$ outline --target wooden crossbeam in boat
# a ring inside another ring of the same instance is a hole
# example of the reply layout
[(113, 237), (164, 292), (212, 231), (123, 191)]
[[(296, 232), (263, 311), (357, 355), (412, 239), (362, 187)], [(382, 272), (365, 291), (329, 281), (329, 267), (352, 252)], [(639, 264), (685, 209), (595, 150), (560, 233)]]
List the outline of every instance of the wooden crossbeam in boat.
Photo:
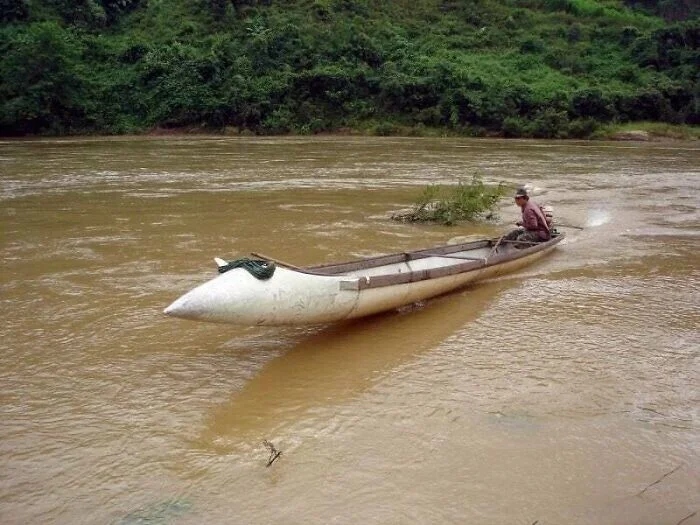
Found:
[(516, 243), (521, 244), (538, 245), (543, 243), (547, 241), (532, 242), (534, 241), (513, 240), (502, 240), (499, 242), (504, 243)]
[(422, 256), (427, 257), (436, 257), (449, 258), (465, 260), (480, 261), (484, 261), (487, 259), (484, 257), (476, 257), (462, 256), (450, 254), (432, 253), (421, 253)]

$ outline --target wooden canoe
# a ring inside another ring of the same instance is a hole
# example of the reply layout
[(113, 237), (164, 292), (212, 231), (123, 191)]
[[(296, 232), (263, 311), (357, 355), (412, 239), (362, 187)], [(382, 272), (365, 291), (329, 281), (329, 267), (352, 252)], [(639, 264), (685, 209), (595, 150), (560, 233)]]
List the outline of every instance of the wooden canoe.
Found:
[(277, 261), (273, 276), (264, 280), (258, 279), (244, 268), (238, 267), (225, 272), (185, 294), (163, 310), (166, 315), (194, 320), (247, 325), (297, 325), (333, 322), (376, 314), (444, 294), (474, 282), (517, 270), (545, 256), (565, 237), (563, 233), (548, 241), (517, 247), (512, 242), (489, 239), (380, 256), (346, 262), (300, 268)]

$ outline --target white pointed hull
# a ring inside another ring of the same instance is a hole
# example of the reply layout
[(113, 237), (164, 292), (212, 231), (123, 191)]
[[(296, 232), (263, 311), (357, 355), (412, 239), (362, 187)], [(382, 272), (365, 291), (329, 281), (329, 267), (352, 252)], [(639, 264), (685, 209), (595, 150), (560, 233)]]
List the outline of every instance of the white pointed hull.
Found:
[(190, 291), (175, 301), (164, 311), (167, 315), (194, 320), (247, 325), (299, 325), (332, 322), (365, 316), (393, 309), (444, 294), (473, 282), (516, 270), (535, 261), (550, 252), (563, 236), (519, 250), (508, 244), (499, 245), (493, 240), (481, 241), (343, 263), (302, 269), (288, 267), (279, 263), (272, 277), (261, 281), (243, 268), (232, 269)]
[(178, 299), (164, 311), (168, 315), (196, 320), (249, 325), (275, 325), (321, 323), (339, 320), (349, 315), (357, 301), (358, 291), (340, 290), (341, 277), (321, 276), (302, 273), (279, 266), (269, 280), (259, 280), (242, 268), (233, 269), (199, 286)]

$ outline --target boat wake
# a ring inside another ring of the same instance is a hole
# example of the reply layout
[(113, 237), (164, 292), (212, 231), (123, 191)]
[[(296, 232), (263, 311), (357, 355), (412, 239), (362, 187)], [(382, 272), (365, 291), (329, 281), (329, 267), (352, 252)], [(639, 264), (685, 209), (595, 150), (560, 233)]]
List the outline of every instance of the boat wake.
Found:
[(609, 211), (600, 209), (596, 209), (592, 210), (589, 210), (588, 215), (586, 222), (586, 226), (588, 228), (601, 226), (610, 222), (611, 218), (611, 215)]

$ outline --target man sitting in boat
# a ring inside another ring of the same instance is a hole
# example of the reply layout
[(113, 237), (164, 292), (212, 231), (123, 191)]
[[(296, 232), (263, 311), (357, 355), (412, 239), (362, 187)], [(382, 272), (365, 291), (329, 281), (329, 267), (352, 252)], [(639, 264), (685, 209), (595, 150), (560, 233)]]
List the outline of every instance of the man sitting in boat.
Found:
[(523, 244), (515, 246), (522, 247), (526, 247), (534, 243), (546, 241), (551, 238), (551, 234), (550, 227), (541, 209), (535, 202), (530, 199), (526, 189), (522, 188), (516, 191), (515, 198), (515, 203), (522, 209), (522, 219), (515, 224), (520, 227), (508, 233), (503, 240), (522, 241)]

